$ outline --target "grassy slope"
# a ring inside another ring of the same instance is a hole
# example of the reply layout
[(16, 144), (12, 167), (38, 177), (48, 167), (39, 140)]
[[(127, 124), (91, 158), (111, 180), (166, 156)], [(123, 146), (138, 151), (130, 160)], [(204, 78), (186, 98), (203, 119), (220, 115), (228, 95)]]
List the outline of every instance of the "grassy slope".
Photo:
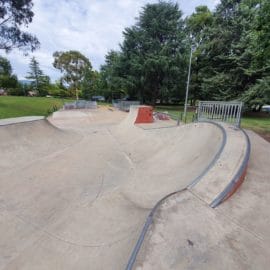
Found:
[[(242, 119), (241, 126), (242, 127), (246, 129), (250, 129), (260, 133), (270, 134), (270, 117), (266, 118), (247, 117), (243, 117)], [(172, 118), (176, 119), (178, 118), (180, 113), (182, 112), (183, 114), (183, 107), (181, 106), (158, 106), (157, 105), (156, 110), (162, 112), (167, 111), (172, 117)], [(187, 115), (187, 122), (188, 122), (192, 121), (192, 117), (194, 114), (194, 112), (188, 112)]]
[[(183, 110), (184, 112), (183, 106), (156, 106), (155, 109), (156, 111), (163, 112), (168, 112), (171, 117), (172, 118), (176, 120), (180, 117), (181, 119), (181, 114), (183, 117)], [(193, 115), (196, 113), (192, 112), (189, 112), (188, 110), (187, 115), (187, 122), (191, 122), (192, 120)]]
[(242, 120), (241, 125), (243, 128), (250, 129), (260, 132), (270, 133), (270, 117), (266, 118), (262, 118), (248, 117), (244, 117)]
[(0, 119), (13, 117), (28, 116), (33, 116), (31, 115), (40, 116), (46, 116), (52, 111), (53, 107), (61, 108), (65, 102), (69, 100), (55, 98), (37, 97), (28, 97), (6, 96), (0, 96)]
[[(0, 96), (0, 119), (12, 117), (27, 116), (35, 115), (39, 116), (46, 116), (52, 111), (53, 107), (59, 108), (63, 106), (64, 102), (71, 101), (67, 99), (50, 98), (42, 97), (27, 97), (5, 96)], [(266, 118), (244, 117), (242, 120), (242, 127), (244, 128), (251, 129), (257, 132), (265, 134), (270, 134), (270, 117)], [(183, 106), (157, 106), (155, 110), (163, 112), (166, 111), (175, 119), (179, 119), (178, 118), (181, 112), (183, 114)], [(187, 112), (187, 122), (191, 122), (194, 112)]]
[(250, 129), (254, 131), (264, 138), (266, 140), (269, 142), (270, 142), (270, 117), (266, 118), (247, 117), (243, 117), (245, 118), (242, 118), (241, 127), (242, 127), (246, 129)]

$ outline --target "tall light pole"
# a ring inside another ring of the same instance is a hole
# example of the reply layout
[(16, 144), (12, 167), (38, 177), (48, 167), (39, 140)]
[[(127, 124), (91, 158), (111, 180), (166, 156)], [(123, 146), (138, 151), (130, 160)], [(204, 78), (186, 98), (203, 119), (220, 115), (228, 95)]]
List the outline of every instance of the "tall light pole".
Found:
[(186, 89), (185, 101), (184, 110), (184, 121), (186, 122), (187, 105), (188, 100), (189, 88), (190, 81), (191, 67), (192, 57), (193, 51), (193, 47), (191, 44), (190, 55), (189, 64), (188, 75)]

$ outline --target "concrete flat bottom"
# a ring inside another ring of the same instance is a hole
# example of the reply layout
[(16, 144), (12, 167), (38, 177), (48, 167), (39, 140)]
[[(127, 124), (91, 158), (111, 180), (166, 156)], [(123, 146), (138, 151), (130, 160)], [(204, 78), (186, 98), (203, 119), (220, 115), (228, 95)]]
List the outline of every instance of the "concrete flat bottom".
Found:
[[(134, 115), (102, 107), (96, 110), (75, 111), (73, 118), (72, 112), (58, 112), (47, 120), (42, 119), (37, 121), (16, 123), (9, 125), (0, 126), (0, 147), (1, 151), (0, 168), (0, 270), (85, 269), (124, 269), (149, 212), (159, 199), (171, 192), (185, 188), (210, 164), (222, 145), (222, 132), (217, 126), (207, 123), (199, 123), (176, 127), (163, 128), (159, 123), (155, 128), (146, 129), (133, 125)], [(175, 226), (168, 229), (168, 238), (164, 237), (170, 223), (163, 222), (150, 250), (146, 246), (138, 265), (151, 269), (179, 269), (182, 256), (189, 256), (182, 266), (187, 266), (193, 257), (188, 248), (200, 247), (203, 253), (198, 253), (198, 262), (209, 263), (203, 259), (208, 249), (208, 236), (213, 234), (209, 247), (215, 247), (216, 239), (220, 240), (220, 247), (228, 248), (238, 244), (233, 241), (239, 231), (239, 249), (253, 243), (258, 249), (253, 265), (264, 267), (266, 261), (270, 256), (260, 255), (265, 244), (259, 240), (255, 241), (253, 236), (246, 231), (252, 229), (251, 225), (245, 230), (236, 225), (232, 225), (221, 212), (214, 212), (197, 199), (182, 210), (182, 202), (189, 200), (190, 194), (180, 199), (179, 203), (166, 205), (171, 210), (165, 213)], [(195, 236), (182, 234), (181, 230), (191, 233), (192, 226), (197, 226), (204, 223), (205, 230), (213, 227), (204, 235)], [(156, 263), (152, 264), (151, 250), (159, 245), (173, 252), (167, 253), (160, 249), (159, 257), (153, 257)], [(263, 221), (258, 228), (266, 232), (263, 236), (269, 235)], [(196, 210), (189, 230), (187, 220), (194, 214), (190, 211)], [(239, 258), (245, 258), (250, 252), (239, 253)], [(223, 244), (222, 241), (228, 236), (232, 240)], [(268, 204), (270, 197), (265, 196), (264, 205)], [(183, 210), (186, 215), (185, 220), (181, 220)], [(249, 223), (249, 211), (244, 216)], [(265, 181), (264, 185), (266, 192), (268, 185)], [(228, 209), (222, 210), (230, 216)], [(183, 245), (187, 247), (179, 253)], [(247, 203), (245, 198), (240, 204)], [(256, 210), (252, 211), (256, 218)], [(223, 217), (220, 221), (217, 216)]]
[(0, 269), (28, 269), (123, 269), (126, 264), (149, 211), (160, 198), (170, 192), (184, 187), (204, 169), (218, 150), (222, 139), (222, 134), (216, 126), (204, 123), (180, 127), (144, 130), (123, 119), (127, 117), (126, 113), (105, 108), (96, 110), (77, 112), (73, 118), (71, 112), (59, 112), (47, 120), (13, 124), (0, 127), (0, 145), (1, 151), (0, 170)]

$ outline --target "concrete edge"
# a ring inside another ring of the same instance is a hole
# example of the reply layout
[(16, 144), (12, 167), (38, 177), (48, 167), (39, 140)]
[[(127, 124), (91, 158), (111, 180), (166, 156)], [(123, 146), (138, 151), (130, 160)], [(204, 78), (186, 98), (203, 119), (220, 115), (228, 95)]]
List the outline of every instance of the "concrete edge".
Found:
[[(31, 116), (27, 117), (24, 117), (10, 118), (11, 119), (13, 120), (22, 118), (21, 121), (8, 122), (7, 120), (7, 123), (3, 122), (2, 124), (0, 119), (0, 128), (3, 127), (5, 127), (15, 125), (27, 123), (31, 123), (36, 122), (43, 121), (47, 124), (54, 129), (55, 129), (61, 132), (67, 132), (65, 131), (64, 131), (60, 128), (54, 125), (51, 122), (48, 118), (49, 117), (41, 116)], [(9, 118), (5, 118), (8, 119), (10, 119)], [(30, 119), (25, 119), (28, 118)], [(3, 118), (2, 120), (4, 120)], [(33, 118), (34, 117), (36, 118)]]
[(188, 186), (187, 188), (189, 189), (195, 186), (207, 173), (215, 164), (221, 155), (227, 142), (227, 135), (224, 127), (218, 124), (218, 123), (207, 121), (202, 121), (205, 123), (210, 123), (218, 127), (222, 132), (222, 142), (220, 147), (218, 151), (212, 160), (209, 164), (203, 171), (200, 175), (195, 178)]
[(139, 126), (142, 124), (135, 124), (135, 126), (146, 131), (151, 130), (164, 129), (169, 128), (173, 128), (177, 127), (177, 123), (174, 124), (170, 126), (155, 127), (151, 128), (146, 128), (142, 126)]
[(146, 221), (142, 230), (135, 246), (128, 261), (128, 263), (125, 269), (128, 270), (132, 270), (138, 254), (143, 243), (145, 236), (148, 231), (148, 229), (153, 222), (153, 218), (156, 211), (163, 202), (170, 197), (176, 194), (184, 191), (188, 189), (185, 188), (178, 191), (173, 192), (167, 195), (158, 201), (152, 209), (150, 213), (147, 217)]
[[(135, 246), (129, 258), (128, 263), (125, 269), (126, 270), (132, 270), (138, 254), (143, 243), (146, 234), (150, 226), (153, 222), (153, 217), (156, 211), (163, 202), (170, 197), (178, 193), (180, 193), (186, 190), (188, 190), (189, 184), (187, 187), (177, 191), (171, 193), (160, 199), (155, 205), (147, 217), (146, 221), (137, 241)], [(220, 125), (217, 123), (209, 121), (203, 121), (214, 125), (221, 129), (223, 137), (222, 139), (222, 143), (217, 153), (214, 157), (213, 159), (202, 173), (193, 180), (192, 179), (191, 185), (193, 184), (194, 185), (199, 182), (199, 181), (211, 168), (215, 163), (221, 154), (226, 144), (227, 138), (226, 132), (224, 128)]]
[(216, 207), (223, 202), (233, 195), (243, 182), (245, 178), (249, 161), (251, 149), (251, 145), (249, 137), (246, 132), (242, 129), (240, 129), (243, 133), (245, 136), (247, 146), (246, 149), (245, 155), (241, 165), (240, 166), (236, 173), (233, 177), (229, 183), (221, 193), (211, 202), (210, 207), (214, 208)]
[(19, 117), (9, 118), (1, 119), (0, 122), (0, 126), (16, 125), (17, 124), (33, 122), (42, 120), (46, 120), (47, 119), (43, 116), (26, 116), (24, 117)]

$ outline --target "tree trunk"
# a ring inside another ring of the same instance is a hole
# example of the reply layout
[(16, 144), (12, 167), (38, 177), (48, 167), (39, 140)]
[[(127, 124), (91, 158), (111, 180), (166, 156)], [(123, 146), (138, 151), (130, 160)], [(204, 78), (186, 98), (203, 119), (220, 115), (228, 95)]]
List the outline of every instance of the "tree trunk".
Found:
[(158, 98), (159, 87), (155, 87), (154, 91), (153, 92), (151, 100), (151, 104), (150, 105), (154, 107), (155, 107), (157, 96)]

